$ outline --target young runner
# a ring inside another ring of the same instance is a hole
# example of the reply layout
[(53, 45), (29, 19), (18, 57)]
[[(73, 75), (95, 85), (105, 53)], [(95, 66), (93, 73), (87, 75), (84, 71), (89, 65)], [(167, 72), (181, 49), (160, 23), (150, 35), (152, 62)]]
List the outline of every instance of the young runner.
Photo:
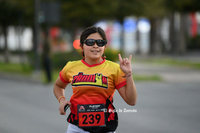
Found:
[[(67, 120), (69, 123), (66, 133), (114, 133), (118, 125), (118, 119), (117, 114), (113, 105), (113, 98), (115, 90), (117, 90), (126, 103), (132, 106), (136, 104), (137, 96), (136, 88), (132, 77), (131, 54), (129, 58), (122, 58), (119, 53), (119, 58), (120, 64), (110, 61), (105, 59), (105, 56), (103, 56), (107, 43), (107, 39), (104, 31), (99, 27), (93, 27), (93, 26), (85, 29), (82, 33), (80, 39), (80, 45), (82, 49), (82, 53), (83, 59), (81, 60), (68, 62), (62, 70), (54, 85), (54, 92), (55, 96), (58, 100), (59, 104), (59, 110), (61, 115), (65, 115), (64, 107), (69, 104), (71, 112), (69, 115)], [(69, 82), (72, 86), (73, 94), (69, 102), (65, 97), (65, 89)]]

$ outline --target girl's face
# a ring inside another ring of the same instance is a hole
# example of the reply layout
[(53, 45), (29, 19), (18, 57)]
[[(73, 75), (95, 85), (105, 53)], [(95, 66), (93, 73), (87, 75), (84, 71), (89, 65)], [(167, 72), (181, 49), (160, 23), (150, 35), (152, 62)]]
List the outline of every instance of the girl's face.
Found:
[[(83, 47), (83, 49), (85, 57), (85, 61), (89, 61), (96, 60), (98, 64), (99, 63), (101, 63), (97, 61), (102, 61), (102, 56), (104, 52), (105, 48), (105, 46), (101, 47), (99, 47), (96, 43), (95, 41), (95, 44), (91, 46), (87, 46), (84, 42)], [(103, 39), (100, 35), (99, 33), (92, 33), (94, 34), (90, 34), (86, 39), (93, 39), (97, 40), (99, 39), (103, 40)]]

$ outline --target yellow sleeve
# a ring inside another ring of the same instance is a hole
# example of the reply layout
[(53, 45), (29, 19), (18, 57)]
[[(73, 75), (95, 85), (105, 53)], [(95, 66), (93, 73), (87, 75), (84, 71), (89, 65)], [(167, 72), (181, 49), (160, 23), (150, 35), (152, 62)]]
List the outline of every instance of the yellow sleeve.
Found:
[(67, 71), (70, 63), (68, 62), (60, 72), (60, 74), (59, 75), (61, 80), (65, 83), (69, 83), (69, 80), (67, 76)]

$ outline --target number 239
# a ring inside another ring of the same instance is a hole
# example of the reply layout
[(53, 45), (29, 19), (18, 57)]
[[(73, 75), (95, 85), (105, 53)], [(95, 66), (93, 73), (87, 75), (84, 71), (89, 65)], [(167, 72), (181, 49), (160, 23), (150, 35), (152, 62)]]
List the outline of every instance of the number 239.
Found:
[[(90, 115), (84, 115), (82, 117), (84, 119), (83, 124), (88, 124), (89, 121), (89, 124), (94, 124), (95, 120), (97, 120), (97, 125), (101, 119), (101, 115), (100, 114), (96, 114), (96, 115), (90, 114)], [(88, 117), (90, 117), (88, 118)], [(89, 120), (88, 120), (89, 119)]]

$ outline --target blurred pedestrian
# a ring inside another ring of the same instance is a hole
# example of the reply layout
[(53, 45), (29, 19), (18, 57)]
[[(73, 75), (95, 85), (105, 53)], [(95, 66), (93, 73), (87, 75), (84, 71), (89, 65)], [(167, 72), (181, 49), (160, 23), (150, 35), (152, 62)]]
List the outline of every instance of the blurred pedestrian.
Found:
[[(122, 59), (119, 53), (119, 58), (120, 64), (115, 63), (111, 61), (105, 59), (104, 53), (107, 43), (107, 39), (104, 31), (99, 27), (88, 27), (82, 32), (80, 39), (80, 45), (82, 49), (82, 53), (83, 59), (81, 60), (68, 62), (65, 67), (61, 71), (59, 76), (54, 85), (54, 92), (55, 96), (58, 100), (59, 104), (59, 110), (61, 115), (65, 115), (64, 107), (69, 104), (71, 112), (69, 115), (67, 121), (70, 123), (66, 132), (67, 133), (114, 133), (118, 125), (118, 118), (117, 113), (113, 104), (113, 98), (115, 90), (117, 90), (126, 103), (130, 105), (136, 105), (137, 94), (135, 85), (132, 77), (132, 73), (131, 60), (132, 56), (130, 55), (129, 59), (127, 58)], [(73, 93), (69, 102), (65, 97), (65, 89), (69, 82), (72, 85)]]
[(51, 45), (49, 41), (48, 34), (49, 36), (48, 31), (49, 30), (45, 30), (43, 33), (43, 45), (42, 60), (44, 69), (47, 80), (47, 81), (49, 84), (52, 80), (52, 70), (51, 55)]

